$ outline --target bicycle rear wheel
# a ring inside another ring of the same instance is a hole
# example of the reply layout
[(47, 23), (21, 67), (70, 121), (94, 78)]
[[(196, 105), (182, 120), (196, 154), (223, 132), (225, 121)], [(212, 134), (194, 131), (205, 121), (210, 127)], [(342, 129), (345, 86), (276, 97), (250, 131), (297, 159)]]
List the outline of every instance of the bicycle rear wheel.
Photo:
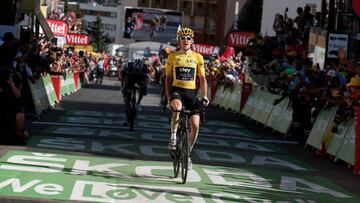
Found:
[(134, 123), (137, 111), (136, 108), (136, 91), (133, 91), (132, 96), (129, 112), (129, 130), (132, 131), (133, 131)]
[(188, 170), (188, 166), (189, 150), (189, 134), (187, 130), (184, 130), (182, 133), (182, 135), (181, 140), (182, 138), (181, 147), (181, 162), (182, 168), (181, 166), (182, 183), (185, 184), (186, 182)]

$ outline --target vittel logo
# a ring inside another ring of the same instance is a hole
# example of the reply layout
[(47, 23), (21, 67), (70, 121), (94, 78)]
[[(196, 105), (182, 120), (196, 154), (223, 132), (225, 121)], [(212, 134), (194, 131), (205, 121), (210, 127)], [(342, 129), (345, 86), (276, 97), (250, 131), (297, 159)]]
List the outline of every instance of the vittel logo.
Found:
[(55, 36), (65, 36), (68, 32), (68, 26), (65, 22), (61, 21), (51, 20), (47, 20), (47, 24), (48, 22), (50, 29), (51, 27), (51, 30)]
[(90, 43), (90, 39), (89, 36), (80, 34), (69, 34), (67, 35), (66, 36), (66, 44), (71, 45), (88, 45)]
[(199, 53), (203, 55), (212, 55), (214, 51), (215, 47), (210, 45), (200, 44), (193, 44), (192, 46), (192, 50)]
[(228, 43), (230, 46), (239, 47), (246, 47), (249, 40), (254, 34), (255, 33), (249, 32), (233, 32), (228, 35)]

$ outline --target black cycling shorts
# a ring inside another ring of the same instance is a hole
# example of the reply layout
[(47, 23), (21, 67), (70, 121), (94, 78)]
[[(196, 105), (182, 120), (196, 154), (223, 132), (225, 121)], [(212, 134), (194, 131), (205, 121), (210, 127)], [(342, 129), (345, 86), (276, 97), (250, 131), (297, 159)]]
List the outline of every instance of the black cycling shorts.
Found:
[[(181, 100), (183, 105), (184, 105), (186, 110), (194, 111), (195, 110), (199, 110), (199, 106), (197, 102), (195, 91), (194, 89), (187, 89), (175, 87), (172, 87), (171, 96), (171, 100), (176, 99), (177, 99)], [(194, 114), (193, 112), (192, 114)]]

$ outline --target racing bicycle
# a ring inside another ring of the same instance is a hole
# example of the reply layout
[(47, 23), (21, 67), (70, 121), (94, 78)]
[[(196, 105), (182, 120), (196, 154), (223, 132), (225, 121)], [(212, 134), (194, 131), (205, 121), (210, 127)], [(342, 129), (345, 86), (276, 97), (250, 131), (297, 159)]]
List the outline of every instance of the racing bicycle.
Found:
[[(188, 160), (190, 156), (191, 150), (190, 152), (189, 134), (190, 130), (189, 123), (190, 113), (194, 112), (197, 113), (201, 113), (201, 120), (204, 121), (205, 119), (205, 113), (204, 115), (205, 110), (203, 106), (201, 105), (202, 101), (198, 99), (198, 103), (200, 107), (199, 110), (192, 111), (188, 110), (185, 110), (185, 109), (184, 105), (181, 110), (176, 110), (170, 109), (171, 112), (178, 112), (180, 113), (178, 129), (177, 131), (176, 138), (177, 141), (175, 150), (170, 150), (170, 154), (173, 160), (173, 163), (174, 177), (177, 178), (181, 168), (181, 173), (182, 183), (185, 184), (187, 179), (188, 169)], [(195, 143), (196, 139), (194, 142)]]

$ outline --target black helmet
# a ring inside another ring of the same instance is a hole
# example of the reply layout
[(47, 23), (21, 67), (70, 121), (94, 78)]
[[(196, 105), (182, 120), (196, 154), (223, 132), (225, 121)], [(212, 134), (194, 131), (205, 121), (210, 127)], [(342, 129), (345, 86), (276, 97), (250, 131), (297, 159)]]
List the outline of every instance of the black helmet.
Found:
[(138, 73), (143, 71), (144, 69), (144, 65), (145, 67), (144, 61), (141, 59), (137, 59), (134, 61), (134, 65), (133, 69), (134, 67), (134, 72)]

